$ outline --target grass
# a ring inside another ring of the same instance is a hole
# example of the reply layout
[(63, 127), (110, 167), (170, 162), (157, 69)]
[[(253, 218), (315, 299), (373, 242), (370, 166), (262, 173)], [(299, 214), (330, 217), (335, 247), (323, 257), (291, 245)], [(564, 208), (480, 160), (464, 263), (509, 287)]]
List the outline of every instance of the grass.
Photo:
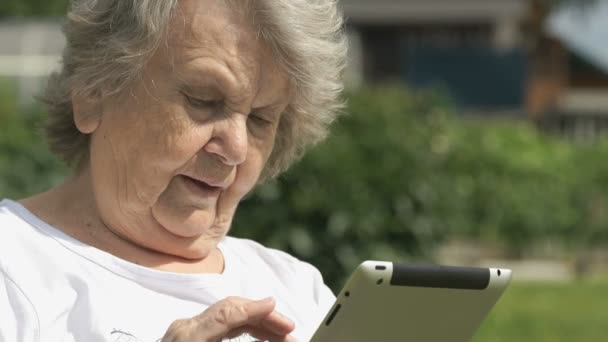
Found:
[(608, 278), (604, 279), (579, 281), (568, 283), (512, 283), (510, 287), (500, 300), (481, 327), (473, 341), (477, 342), (526, 341), (542, 342), (571, 341), (583, 342), (588, 341), (608, 341)]

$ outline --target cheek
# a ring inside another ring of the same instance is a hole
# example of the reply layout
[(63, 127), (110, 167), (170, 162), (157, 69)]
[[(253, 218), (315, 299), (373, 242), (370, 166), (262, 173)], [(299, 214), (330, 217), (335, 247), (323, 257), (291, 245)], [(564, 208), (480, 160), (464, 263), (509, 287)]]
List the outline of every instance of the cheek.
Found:
[(238, 167), (237, 172), (237, 176), (235, 184), (236, 191), (244, 196), (246, 194), (251, 191), (258, 181), (264, 167), (269, 157), (272, 145), (265, 148), (253, 148), (251, 153), (247, 156), (247, 161)]
[(102, 127), (101, 132), (95, 134), (91, 144), (91, 170), (93, 185), (98, 198), (99, 204), (131, 211), (142, 209), (142, 204), (152, 201), (154, 197), (154, 188), (150, 186), (150, 180), (158, 179), (160, 173), (158, 169), (148, 162), (147, 154), (140, 149), (144, 146), (139, 140), (138, 134), (134, 132), (127, 134), (122, 127)]
[(109, 118), (95, 134), (91, 146), (92, 168), (95, 173), (95, 178), (100, 184), (96, 186), (120, 206), (142, 210), (152, 205), (169, 185), (173, 177), (183, 169), (198, 151), (207, 134), (205, 129), (195, 129), (177, 118), (171, 111), (165, 110), (156, 115), (144, 114), (135, 115), (127, 114), (122, 117), (108, 115)]

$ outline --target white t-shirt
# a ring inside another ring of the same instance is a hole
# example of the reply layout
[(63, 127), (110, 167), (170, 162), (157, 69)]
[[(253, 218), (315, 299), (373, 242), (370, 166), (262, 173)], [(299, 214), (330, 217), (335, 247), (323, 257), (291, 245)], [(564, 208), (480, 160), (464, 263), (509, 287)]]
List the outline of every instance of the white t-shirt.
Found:
[[(277, 303), (277, 310), (294, 321), (296, 328), (292, 335), (300, 341), (308, 341), (336, 298), (325, 285), (317, 269), (283, 252), (267, 248), (253, 241), (227, 237), (218, 245), (226, 260), (223, 274), (185, 274), (165, 272), (147, 268), (126, 261), (74, 239), (36, 217), (24, 207), (14, 201), (4, 200), (0, 203), (0, 341), (12, 342), (49, 341), (158, 342), (175, 319), (194, 317), (217, 301), (229, 296), (238, 296), (255, 299), (273, 296)], [(232, 341), (250, 341), (247, 336)]]

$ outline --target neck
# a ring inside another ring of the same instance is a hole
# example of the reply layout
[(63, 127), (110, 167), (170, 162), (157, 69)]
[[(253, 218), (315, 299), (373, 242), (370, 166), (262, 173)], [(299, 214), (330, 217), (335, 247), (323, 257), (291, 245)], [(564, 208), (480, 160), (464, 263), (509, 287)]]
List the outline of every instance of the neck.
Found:
[(184, 273), (221, 273), (223, 269), (223, 257), (220, 251), (215, 249), (205, 258), (190, 260), (148, 249), (126, 239), (118, 234), (104, 223), (99, 214), (96, 203), (88, 169), (85, 170), (69, 178), (62, 184), (48, 191), (18, 201), (31, 212), (50, 225), (85, 244), (89, 245), (109, 253), (117, 257), (139, 265), (165, 271)]

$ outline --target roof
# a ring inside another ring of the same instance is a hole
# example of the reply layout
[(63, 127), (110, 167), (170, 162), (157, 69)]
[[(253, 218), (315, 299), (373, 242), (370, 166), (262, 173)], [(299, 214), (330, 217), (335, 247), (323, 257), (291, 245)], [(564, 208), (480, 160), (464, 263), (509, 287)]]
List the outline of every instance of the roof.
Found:
[(584, 7), (569, 5), (564, 6), (552, 13), (546, 22), (545, 28), (548, 34), (559, 40), (568, 48), (585, 60), (604, 72), (608, 73), (608, 2), (604, 1), (597, 1)]
[(342, 6), (346, 15), (351, 23), (364, 23), (429, 22), (460, 22), (483, 21), (492, 21), (509, 18), (519, 18), (524, 16), (528, 10), (529, 2), (525, 0), (341, 0)]

